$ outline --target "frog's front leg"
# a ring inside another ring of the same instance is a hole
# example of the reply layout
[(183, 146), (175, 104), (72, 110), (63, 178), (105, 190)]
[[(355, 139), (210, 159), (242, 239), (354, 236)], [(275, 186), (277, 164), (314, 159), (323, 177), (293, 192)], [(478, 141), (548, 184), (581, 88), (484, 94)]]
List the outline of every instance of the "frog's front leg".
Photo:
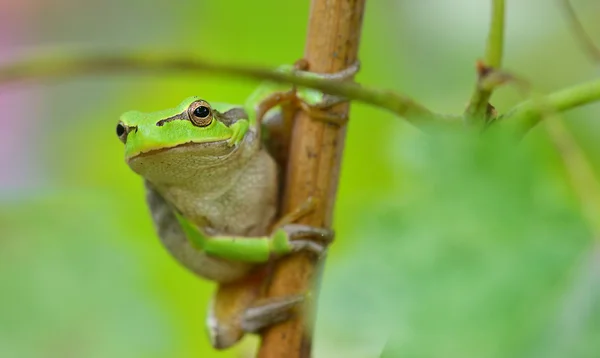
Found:
[[(265, 114), (275, 107), (287, 103), (291, 103), (309, 113), (315, 119), (330, 122), (336, 124), (344, 124), (345, 118), (326, 112), (325, 110), (335, 105), (347, 101), (342, 97), (325, 94), (315, 89), (305, 88), (296, 89), (296, 88), (289, 89), (281, 84), (267, 81), (257, 88), (247, 100), (246, 105), (247, 111), (255, 118), (261, 122)], [(334, 81), (340, 81), (348, 79), (355, 75), (359, 69), (359, 63), (357, 62), (342, 71), (330, 74), (323, 74), (306, 72), (307, 64), (305, 60), (299, 60), (292, 66), (281, 66), (277, 71), (286, 72), (294, 72), (310, 78), (315, 78), (326, 79)]]
[(202, 276), (220, 282), (230, 282), (240, 278), (254, 264), (268, 263), (272, 258), (300, 251), (308, 251), (319, 256), (325, 252), (327, 245), (333, 240), (333, 233), (330, 229), (319, 228), (298, 224), (288, 224), (276, 229), (270, 236), (254, 237), (227, 235), (210, 234), (200, 229), (176, 212), (154, 188), (150, 183), (146, 181), (147, 199), (157, 231), (162, 242), (173, 255), (188, 268)]
[(276, 229), (272, 235), (260, 237), (251, 237), (231, 235), (207, 235), (180, 215), (176, 214), (179, 222), (188, 239), (196, 248), (212, 257), (238, 262), (255, 263), (266, 263), (274, 258), (301, 251), (306, 251), (321, 256), (333, 238), (333, 231), (325, 228), (318, 228), (301, 224), (288, 224)]

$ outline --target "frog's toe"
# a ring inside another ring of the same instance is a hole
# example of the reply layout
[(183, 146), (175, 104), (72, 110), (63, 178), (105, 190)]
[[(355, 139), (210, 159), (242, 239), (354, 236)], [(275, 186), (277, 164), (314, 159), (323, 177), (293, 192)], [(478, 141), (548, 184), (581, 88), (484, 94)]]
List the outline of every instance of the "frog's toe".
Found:
[(258, 301), (251, 307), (246, 310), (243, 315), (241, 325), (244, 331), (250, 333), (258, 333), (263, 329), (272, 325), (288, 320), (293, 314), (295, 309), (300, 306), (305, 299), (305, 295), (290, 295), (290, 296), (262, 299)]
[(238, 325), (224, 324), (220, 322), (212, 317), (209, 317), (207, 321), (207, 326), (209, 335), (209, 339), (212, 346), (216, 349), (225, 349), (230, 347), (237, 343), (243, 336), (244, 332)]
[(306, 251), (314, 254), (319, 257), (326, 253), (327, 248), (334, 238), (334, 231), (330, 229), (314, 227), (312, 226), (300, 224), (288, 224), (281, 227), (287, 233), (292, 252)]

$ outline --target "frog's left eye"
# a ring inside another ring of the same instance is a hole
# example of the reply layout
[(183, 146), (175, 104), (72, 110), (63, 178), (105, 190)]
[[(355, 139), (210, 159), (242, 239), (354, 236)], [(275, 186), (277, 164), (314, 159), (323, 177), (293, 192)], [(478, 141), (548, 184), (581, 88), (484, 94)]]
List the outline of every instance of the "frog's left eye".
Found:
[(123, 124), (124, 123), (119, 122), (117, 125), (116, 129), (116, 133), (120, 140), (124, 143), (126, 143), (127, 139), (128, 131), (129, 133), (128, 127)]
[(188, 111), (188, 115), (192, 123), (197, 126), (201, 127), (205, 127), (212, 123), (213, 117), (212, 110), (209, 104), (205, 101), (200, 100), (193, 103), (189, 106)]

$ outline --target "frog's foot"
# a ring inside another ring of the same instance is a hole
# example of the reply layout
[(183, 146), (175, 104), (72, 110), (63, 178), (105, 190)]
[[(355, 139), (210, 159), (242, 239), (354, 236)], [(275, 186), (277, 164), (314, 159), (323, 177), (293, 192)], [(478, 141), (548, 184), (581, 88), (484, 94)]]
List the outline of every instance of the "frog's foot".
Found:
[[(301, 109), (310, 115), (312, 119), (336, 125), (342, 125), (346, 123), (348, 118), (346, 114), (333, 113), (328, 110), (332, 107), (343, 102), (347, 102), (346, 98), (339, 96), (321, 93), (315, 90), (307, 89), (297, 91), (298, 103)], [(342, 81), (350, 79), (357, 73), (360, 67), (360, 64), (357, 60), (354, 64), (343, 70), (335, 73), (325, 74), (305, 72), (305, 75), (316, 78), (325, 79), (335, 81)], [(307, 60), (301, 59), (295, 63), (294, 67), (297, 71), (304, 72), (309, 68)]]
[(287, 102), (296, 104), (300, 109), (309, 114), (312, 119), (321, 121), (337, 125), (342, 125), (346, 123), (348, 118), (347, 115), (343, 115), (329, 112), (328, 109), (336, 105), (347, 101), (345, 98), (321, 93), (315, 90), (306, 89), (308, 90), (292, 90), (285, 92), (275, 92), (263, 99), (256, 107), (256, 117), (262, 121), (267, 112), (276, 106)]
[(243, 313), (241, 324), (242, 329), (246, 332), (251, 333), (258, 333), (263, 329), (270, 326), (287, 320), (293, 316), (295, 312), (305, 300), (305, 295), (291, 295), (283, 297), (259, 299)]
[[(246, 309), (240, 305), (232, 305), (232, 300), (238, 300), (235, 302), (241, 302), (237, 295), (230, 297), (223, 295), (220, 296), (221, 301), (215, 301), (209, 314), (207, 323), (210, 335), (211, 345), (216, 349), (225, 349), (230, 347), (237, 343), (246, 333), (258, 333), (263, 329), (270, 326), (284, 321), (292, 317), (309, 295), (292, 295), (283, 297), (255, 299), (248, 295), (249, 290), (245, 291), (243, 289), (233, 293), (241, 294), (243, 300), (248, 304)], [(214, 309), (214, 305), (220, 305), (226, 309), (227, 315), (218, 315)], [(253, 301), (245, 301), (245, 299), (253, 299)]]
[(290, 253), (299, 252), (309, 252), (315, 255), (319, 258), (325, 254), (328, 246), (334, 239), (334, 232), (330, 229), (314, 227), (309, 225), (299, 224), (288, 224), (281, 227), (280, 230), (285, 232), (289, 247)]
[[(273, 236), (274, 243), (274, 247), (279, 247), (282, 240), (287, 248), (286, 254), (291, 252), (308, 251), (320, 257), (325, 252), (328, 245), (333, 241), (334, 235), (333, 230), (301, 224), (293, 224), (298, 220), (304, 216), (314, 211), (318, 201), (315, 197), (310, 196), (300, 205), (290, 212), (286, 214), (277, 221), (273, 227), (277, 230)], [(279, 251), (275, 250), (276, 254)]]

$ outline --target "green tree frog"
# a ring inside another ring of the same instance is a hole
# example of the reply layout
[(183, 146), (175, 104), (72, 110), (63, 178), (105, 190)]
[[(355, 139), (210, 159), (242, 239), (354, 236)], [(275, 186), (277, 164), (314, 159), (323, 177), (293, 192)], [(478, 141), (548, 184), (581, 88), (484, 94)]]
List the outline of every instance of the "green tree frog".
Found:
[[(207, 327), (212, 345), (219, 350), (232, 346), (247, 332), (255, 332), (288, 318), (303, 300), (303, 296), (268, 298), (263, 297), (265, 283), (272, 260), (297, 251), (306, 251), (322, 255), (333, 236), (330, 230), (292, 223), (295, 215), (301, 215), (302, 208), (275, 223), (278, 214), (281, 174), (280, 163), (285, 155), (291, 128), (290, 113), (299, 107), (313, 112), (341, 101), (310, 89), (290, 89), (282, 85), (267, 82), (258, 87), (243, 106), (209, 102), (198, 97), (189, 97), (174, 108), (151, 113), (132, 111), (124, 113), (117, 124), (116, 133), (125, 146), (125, 160), (132, 170), (144, 178), (147, 200), (158, 236), (165, 247), (183, 266), (200, 276), (218, 283), (218, 289), (212, 301), (207, 318)], [(351, 77), (358, 68), (354, 66), (347, 70), (331, 75), (302, 74), (339, 79)], [(295, 71), (296, 67), (286, 66), (281, 71)]]

